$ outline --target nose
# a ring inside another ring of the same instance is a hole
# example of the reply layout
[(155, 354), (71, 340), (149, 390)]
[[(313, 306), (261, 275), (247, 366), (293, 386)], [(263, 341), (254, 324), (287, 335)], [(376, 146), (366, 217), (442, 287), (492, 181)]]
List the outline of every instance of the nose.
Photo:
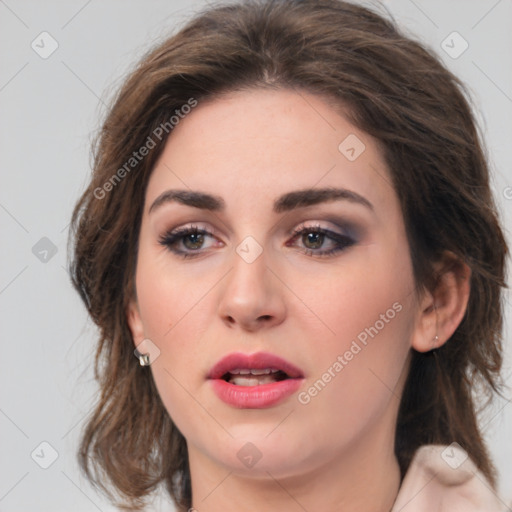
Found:
[(276, 326), (283, 322), (286, 314), (286, 308), (284, 299), (285, 287), (282, 281), (278, 278), (278, 274), (267, 266), (268, 260), (265, 249), (254, 261), (249, 262), (234, 251), (233, 256), (233, 266), (223, 281), (224, 286), (220, 288), (221, 297), (219, 302), (218, 313), (228, 328), (239, 328), (243, 330), (252, 332)]

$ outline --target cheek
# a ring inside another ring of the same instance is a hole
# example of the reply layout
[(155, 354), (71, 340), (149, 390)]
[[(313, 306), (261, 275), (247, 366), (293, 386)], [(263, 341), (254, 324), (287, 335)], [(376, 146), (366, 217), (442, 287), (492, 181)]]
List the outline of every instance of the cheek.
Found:
[(150, 251), (140, 250), (136, 277), (137, 297), (145, 337), (150, 339), (158, 348), (160, 352), (159, 357), (150, 365), (158, 390), (170, 414), (181, 403), (190, 403), (190, 397), (185, 390), (195, 388), (204, 379), (203, 370), (205, 353), (205, 345), (209, 337), (203, 335), (211, 322), (213, 304), (208, 292), (214, 290), (219, 277), (207, 269), (201, 272), (176, 266), (170, 267), (167, 257), (158, 258)]
[[(363, 342), (373, 335), (380, 338), (390, 336), (388, 343), (392, 344), (399, 341), (392, 333), (405, 335), (409, 328), (409, 322), (403, 320), (411, 316), (413, 281), (411, 265), (406, 250), (400, 255), (387, 255), (376, 246), (372, 246), (348, 260), (337, 269), (326, 269), (324, 273), (317, 272), (301, 279), (293, 289), (315, 316), (305, 315), (310, 328), (314, 325), (315, 319), (318, 325), (319, 343), (314, 344), (331, 350), (317, 351), (319, 357), (328, 352), (331, 357), (333, 352), (346, 351), (353, 340), (358, 339)], [(300, 322), (301, 316), (296, 314)], [(302, 326), (307, 329), (307, 325)]]
[(194, 341), (198, 339), (200, 327), (194, 320), (202, 317), (201, 311), (202, 305), (200, 299), (204, 292), (202, 286), (190, 284), (198, 282), (178, 272), (170, 272), (152, 261), (149, 265), (147, 259), (140, 255), (136, 278), (137, 294), (141, 318), (144, 328), (144, 335), (152, 341), (159, 349), (159, 357), (151, 363), (151, 370), (156, 387), (166, 410), (180, 430), (190, 431), (190, 421), (193, 425), (196, 420), (188, 418), (191, 411), (191, 398), (187, 391), (192, 388), (190, 380), (191, 376), (190, 369), (197, 368), (198, 348)]
[(166, 259), (170, 257), (164, 253), (156, 257), (149, 251), (141, 251), (137, 268), (136, 283), (138, 301), (146, 336), (165, 348), (178, 340), (193, 339), (197, 329), (201, 328), (198, 320), (204, 318), (204, 308), (208, 301), (208, 291), (214, 287), (215, 283), (214, 275), (210, 272), (199, 272), (195, 269), (174, 266), (170, 266)]
[[(351, 422), (355, 413), (361, 417), (373, 414), (396, 395), (401, 395), (397, 385), (403, 375), (410, 347), (415, 309), (412, 271), (407, 251), (388, 257), (382, 254), (371, 254), (378, 249), (368, 248), (367, 256), (350, 263), (350, 273), (343, 268), (337, 276), (316, 280), (317, 288), (311, 289), (311, 283), (305, 282), (300, 292), (307, 295), (304, 299), (320, 317), (322, 328), (316, 331), (315, 350), (309, 349), (311, 367), (316, 369), (308, 380), (309, 390), (302, 403), (309, 399), (317, 401), (316, 407), (338, 406), (333, 412), (341, 423), (345, 421), (344, 413), (350, 411)], [(302, 326), (302, 331), (312, 333), (312, 321)], [(323, 281), (325, 285), (320, 294), (318, 287)]]

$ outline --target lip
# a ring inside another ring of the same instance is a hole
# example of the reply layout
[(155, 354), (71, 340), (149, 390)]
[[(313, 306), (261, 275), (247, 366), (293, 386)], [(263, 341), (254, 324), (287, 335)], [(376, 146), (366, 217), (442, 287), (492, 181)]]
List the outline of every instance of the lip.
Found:
[[(213, 366), (208, 375), (214, 392), (222, 401), (234, 407), (260, 409), (275, 405), (283, 401), (297, 390), (303, 382), (304, 376), (302, 371), (291, 363), (270, 353), (260, 352), (252, 354), (233, 353), (223, 358)], [(287, 374), (289, 378), (281, 381), (255, 386), (239, 386), (226, 382), (222, 377), (231, 370), (240, 369), (265, 369), (267, 368), (281, 370)]]

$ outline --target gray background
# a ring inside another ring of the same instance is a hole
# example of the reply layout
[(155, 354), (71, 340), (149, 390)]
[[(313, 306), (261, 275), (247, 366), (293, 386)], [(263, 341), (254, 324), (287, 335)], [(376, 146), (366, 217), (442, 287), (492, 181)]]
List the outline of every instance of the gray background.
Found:
[[(70, 1), (0, 0), (0, 153), (1, 157), (0, 222), (1, 231), (0, 300), (2, 343), (0, 389), (0, 511), (67, 511), (72, 503), (74, 511), (115, 510), (80, 476), (75, 459), (78, 437), (97, 391), (92, 373), (95, 330), (71, 286), (66, 268), (67, 229), (73, 204), (84, 187), (89, 173), (89, 145), (109, 98), (131, 65), (152, 45), (173, 30), (207, 2), (91, 0)], [(494, 187), (508, 236), (512, 225), (512, 50), (512, 0), (493, 0), (400, 0), (383, 2), (405, 28), (440, 54), (448, 66), (470, 86), (492, 163)], [(502, 398), (483, 420), (487, 439), (500, 472), (500, 497), (507, 502), (512, 499), (512, 403)], [(507, 294), (506, 354), (505, 376), (511, 384), (511, 308)], [(52, 40), (39, 34), (45, 30), (58, 43), (58, 49), (44, 60), (31, 46), (34, 39), (40, 53), (51, 49)], [(454, 59), (465, 43), (456, 37), (447, 40), (452, 57), (440, 45), (455, 30), (470, 44), (466, 51)], [(173, 510), (164, 500), (156, 499), (154, 510)], [(49, 464), (58, 453), (56, 460), (46, 470), (39, 466)]]

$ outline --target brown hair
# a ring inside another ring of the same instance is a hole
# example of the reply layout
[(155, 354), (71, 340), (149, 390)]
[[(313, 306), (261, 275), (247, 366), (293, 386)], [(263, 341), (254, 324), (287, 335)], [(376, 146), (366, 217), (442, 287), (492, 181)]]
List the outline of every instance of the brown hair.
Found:
[(434, 353), (414, 352), (397, 420), (395, 450), (403, 476), (417, 447), (429, 443), (449, 444), (456, 439), (494, 485), (496, 476), (477, 423), (479, 399), (500, 390), (502, 307), (501, 300), (507, 247), (499, 224), (489, 184), (488, 167), (463, 84), (428, 50), (400, 32), (393, 22), (366, 8), (338, 0), (278, 0), (274, 1), (242, 1), (207, 9), (187, 24), (182, 30), (145, 56), (125, 82), (114, 101), (97, 140), (92, 180), (75, 208), (72, 221), (74, 237), (73, 282), (101, 333), (96, 356), (96, 373), (102, 393), (85, 430), (79, 460), (88, 477), (114, 498), (120, 498), (131, 510), (143, 505), (145, 496), (163, 482), (179, 507), (191, 507), (191, 488), (185, 439), (173, 424), (158, 395), (151, 373), (139, 368), (126, 318), (127, 303), (133, 296), (138, 236), (147, 180), (165, 143), (167, 132), (149, 154), (114, 183), (112, 177), (168, 118), (193, 98), (200, 103), (226, 92), (256, 87), (301, 89), (336, 101), (352, 123), (379, 141), (402, 207), (417, 286), (430, 287), (435, 280), (433, 264), (448, 249), (471, 268), (471, 291), (466, 315), (450, 340)]

